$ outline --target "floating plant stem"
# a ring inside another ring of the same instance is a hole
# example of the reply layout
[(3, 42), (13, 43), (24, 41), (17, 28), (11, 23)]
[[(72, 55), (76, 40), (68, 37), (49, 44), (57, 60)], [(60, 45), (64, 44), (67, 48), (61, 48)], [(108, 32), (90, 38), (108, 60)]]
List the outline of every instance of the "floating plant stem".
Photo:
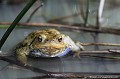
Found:
[(37, 0), (30, 0), (24, 8), (19, 14), (10, 26), (4, 34), (0, 41), (0, 50), (1, 48), (8, 37), (12, 31), (15, 27), (16, 25), (21, 19), (29, 9), (35, 2)]
[(0, 25), (0, 28), (8, 28), (10, 26), (8, 25)]
[(100, 58), (109, 59), (120, 60), (120, 57), (110, 56), (105, 56), (93, 55), (87, 55), (85, 56), (94, 57)]

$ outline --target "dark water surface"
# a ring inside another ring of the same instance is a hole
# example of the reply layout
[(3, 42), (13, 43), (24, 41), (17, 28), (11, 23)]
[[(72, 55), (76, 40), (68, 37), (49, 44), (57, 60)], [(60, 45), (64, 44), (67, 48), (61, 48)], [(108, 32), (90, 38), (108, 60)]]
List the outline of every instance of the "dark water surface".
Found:
[[(118, 60), (114, 60), (98, 58), (91, 57), (81, 56), (81, 58), (70, 56), (65, 56), (67, 57), (57, 58), (53, 58), (47, 59), (43, 58), (39, 59), (30, 59), (28, 62), (32, 65), (39, 68), (49, 71), (60, 72), (120, 72), (120, 61)], [(0, 71), (0, 78), (3, 79), (19, 78), (22, 77), (29, 77), (39, 75), (38, 73), (32, 72), (23, 68), (13, 65), (7, 66), (4, 70), (3, 68), (10, 63), (6, 62), (5, 62), (1, 60), (0, 63), (0, 69), (3, 69), (3, 70)], [(31, 31), (39, 29), (47, 29), (47, 27), (41, 28), (35, 27), (33, 28), (25, 28), (27, 29), (20, 28), (16, 28), (11, 34), (2, 48), (2, 51), (5, 53), (13, 53), (12, 50), (16, 45), (18, 43), (24, 39), (26, 35), (28, 35)], [(90, 35), (85, 33), (86, 37), (81, 33), (74, 32), (70, 31), (66, 30), (68, 31), (63, 30), (65, 31), (60, 31), (68, 35), (72, 38), (79, 41), (86, 42), (88, 38)], [(0, 29), (0, 36), (2, 36), (2, 35), (6, 29)], [(90, 50), (94, 49), (94, 47), (85, 47), (86, 50)], [(93, 41), (91, 40), (89, 39), (89, 41)]]
[[(57, 72), (119, 72), (120, 74), (120, 61), (118, 60), (103, 59), (101, 58), (89, 57), (81, 56), (81, 58), (74, 57), (70, 56), (66, 56), (68, 57), (49, 59), (40, 59), (36, 60), (34, 59), (30, 59), (29, 62), (34, 66), (45, 70)], [(69, 0), (55, 0), (52, 2), (48, 0), (49, 1), (44, 4), (47, 4), (47, 6), (42, 9), (39, 10), (32, 19), (31, 22), (45, 22), (50, 19), (52, 18), (56, 18), (58, 15), (61, 16), (73, 13), (75, 13), (79, 7), (77, 2), (74, 2), (74, 3)], [(0, 60), (0, 79), (14, 79), (24, 77), (30, 77), (39, 75), (38, 73), (32, 72), (23, 68), (13, 65), (11, 65), (5, 68), (4, 67), (10, 63), (6, 62), (3, 62), (5, 61)], [(2, 51), (5, 53), (13, 53), (12, 50), (15, 46), (27, 36), (31, 31), (41, 29), (48, 29), (48, 27), (41, 28), (39, 27), (31, 27), (27, 28), (18, 28), (14, 29), (2, 48)], [(0, 3), (0, 22), (12, 22), (25, 5), (26, 4), (22, 4), (18, 6), (17, 5), (13, 6), (3, 4), (2, 6)], [(61, 28), (56, 28), (63, 31), (60, 31), (70, 36), (73, 40), (80, 41), (84, 43), (87, 43), (94, 42), (94, 40), (90, 33), (82, 32), (78, 32), (65, 29)], [(99, 34), (98, 38), (99, 38), (98, 42), (102, 43), (120, 43), (119, 38), (120, 40), (120, 36), (118, 35), (103, 34)], [(110, 14), (111, 12), (110, 10), (107, 12), (108, 14), (104, 14), (105, 20), (104, 22), (103, 25), (106, 25), (106, 21), (108, 25), (112, 25), (112, 24), (108, 24), (110, 23), (114, 23), (113, 24), (114, 25), (119, 23), (120, 20), (117, 20), (117, 23), (113, 22), (114, 20), (111, 21), (111, 17), (108, 16), (113, 16)], [(36, 6), (35, 4), (23, 18), (21, 21), (21, 22), (25, 22)], [(84, 21), (80, 20), (80, 16), (78, 17), (74, 17), (74, 19), (67, 19), (65, 20), (71, 23), (76, 21), (76, 23), (78, 22), (82, 22)], [(102, 46), (100, 46), (99, 49), (109, 49), (113, 48), (117, 49), (120, 47), (112, 47), (106, 46), (108, 47)], [(6, 30), (6, 28), (0, 28), (0, 39)], [(86, 46), (85, 49), (88, 50), (94, 50), (94, 46)], [(90, 18), (90, 23), (93, 24), (95, 23), (95, 19), (93, 17), (91, 20)], [(113, 9), (115, 10), (111, 13), (113, 14), (114, 14), (117, 9)], [(94, 16), (94, 11), (91, 15), (90, 17)], [(53, 2), (57, 4), (51, 5), (48, 4), (52, 4)], [(109, 20), (106, 20), (106, 18), (107, 16)], [(115, 17), (119, 16), (118, 15), (118, 12), (117, 14)], [(58, 8), (54, 6), (59, 6)], [(60, 2), (61, 4), (61, 5), (59, 4)], [(70, 4), (72, 6), (69, 6)], [(43, 12), (40, 11), (42, 10)], [(118, 19), (117, 17), (116, 19)], [(69, 2), (69, 5), (68, 4)], [(2, 69), (4, 70), (1, 70)]]

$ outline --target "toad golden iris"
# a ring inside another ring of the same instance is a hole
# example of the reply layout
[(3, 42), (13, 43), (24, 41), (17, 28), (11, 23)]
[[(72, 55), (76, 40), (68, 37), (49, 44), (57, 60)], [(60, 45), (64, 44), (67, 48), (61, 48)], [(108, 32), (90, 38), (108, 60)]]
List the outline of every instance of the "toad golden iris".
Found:
[(18, 61), (24, 64), (26, 63), (27, 59), (28, 56), (37, 57), (61, 57), (67, 54), (67, 52), (71, 50), (74, 54), (75, 56), (79, 56), (81, 50), (84, 50), (83, 46), (79, 44), (79, 45), (76, 43), (68, 36), (59, 32), (58, 30), (54, 29), (49, 29), (47, 30), (38, 30), (31, 33), (22, 41), (16, 49), (16, 56)]

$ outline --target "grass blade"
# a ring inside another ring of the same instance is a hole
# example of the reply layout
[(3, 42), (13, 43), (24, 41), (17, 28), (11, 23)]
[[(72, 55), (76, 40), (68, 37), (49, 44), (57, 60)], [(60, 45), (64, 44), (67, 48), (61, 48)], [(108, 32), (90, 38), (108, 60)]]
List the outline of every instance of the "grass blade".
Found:
[(21, 19), (29, 9), (35, 2), (37, 0), (30, 0), (26, 6), (24, 8), (19, 14), (10, 26), (4, 34), (0, 41), (0, 49), (1, 49), (6, 40), (12, 31), (15, 27), (16, 25)]

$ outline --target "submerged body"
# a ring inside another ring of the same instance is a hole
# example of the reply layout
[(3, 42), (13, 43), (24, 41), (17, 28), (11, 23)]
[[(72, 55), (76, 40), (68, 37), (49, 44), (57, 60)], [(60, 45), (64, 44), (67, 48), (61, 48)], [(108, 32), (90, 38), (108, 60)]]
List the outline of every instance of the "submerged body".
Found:
[(59, 32), (58, 30), (54, 29), (50, 29), (46, 30), (38, 30), (31, 33), (20, 43), (16, 50), (16, 54), (17, 60), (24, 64), (25, 64), (27, 60), (27, 56), (40, 57), (59, 57), (63, 56), (67, 54), (67, 52), (71, 51), (73, 52), (75, 56), (79, 56), (81, 50), (84, 50), (83, 46), (76, 44), (70, 37)]

